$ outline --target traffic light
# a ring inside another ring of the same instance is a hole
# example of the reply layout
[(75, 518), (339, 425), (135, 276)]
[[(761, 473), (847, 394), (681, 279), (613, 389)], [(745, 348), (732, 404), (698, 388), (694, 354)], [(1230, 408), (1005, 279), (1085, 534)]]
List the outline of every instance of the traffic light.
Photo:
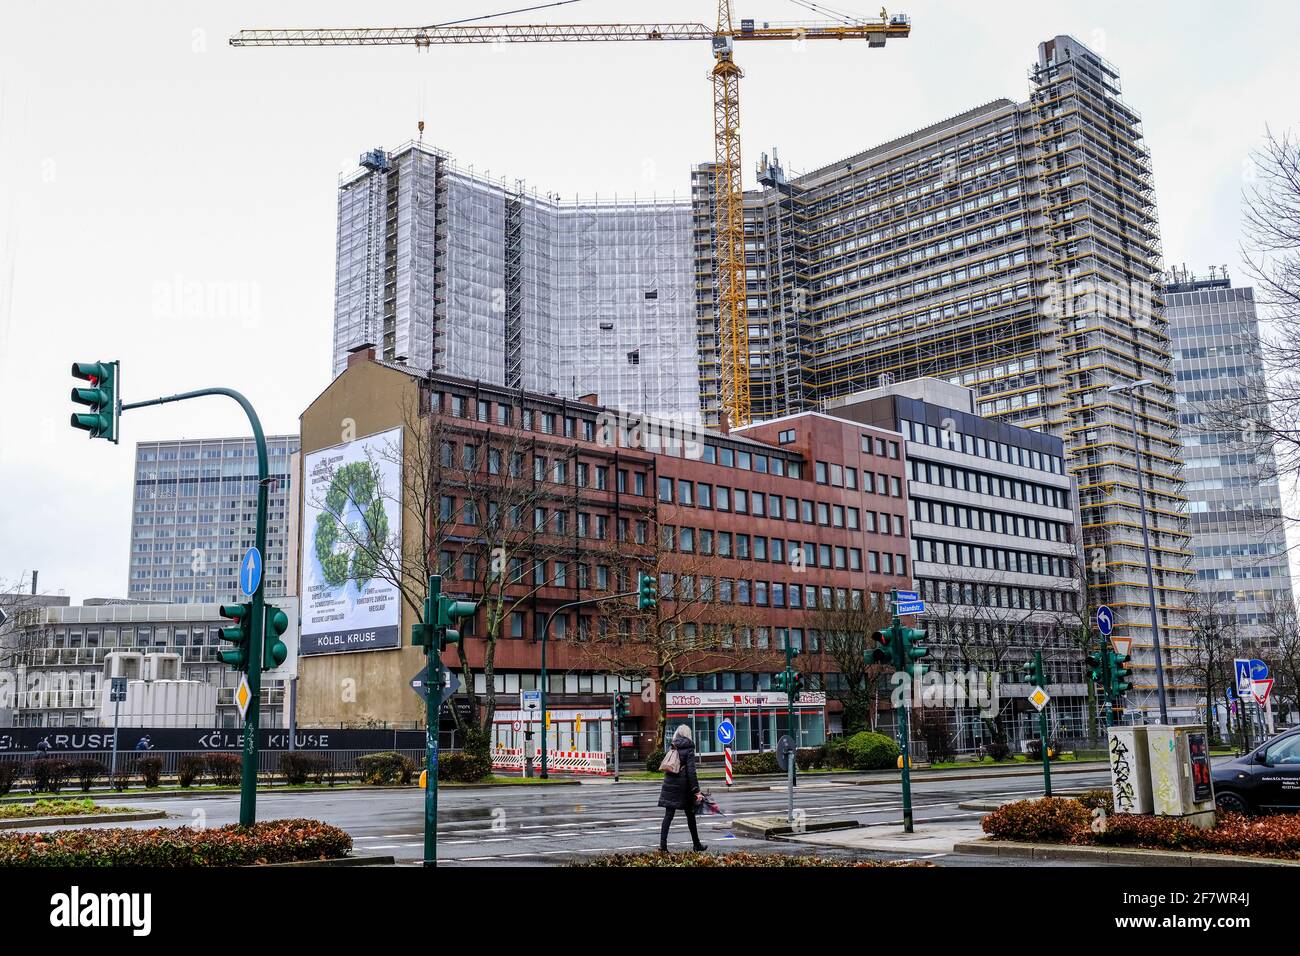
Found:
[(1025, 662), (1022, 666), (1022, 674), (1024, 682), (1039, 687), (1044, 687), (1046, 683), (1040, 667), (1040, 663), (1037, 658)]
[(658, 606), (657, 585), (656, 579), (653, 575), (643, 572), (639, 574), (638, 593), (638, 610), (645, 610), (653, 609)]
[(791, 676), (791, 683), (790, 696), (796, 699), (800, 697), (805, 687), (805, 681), (803, 676), (800, 672), (794, 671)]
[(89, 412), (72, 413), (70, 420), (72, 427), (88, 431), (91, 438), (104, 438), (117, 443), (118, 408), (117, 395), (117, 363), (80, 362), (72, 364), (72, 376), (90, 383), (89, 388), (75, 387), (71, 389), (71, 401), (89, 407)]
[(622, 693), (616, 693), (614, 696), (614, 708), (615, 716), (621, 720), (628, 718), (630, 714), (629, 703), (627, 695)]
[(272, 605), (264, 605), (264, 624), (262, 648), (262, 670), (271, 670), (283, 663), (287, 657), (288, 651), (286, 644), (281, 640), (281, 636), (288, 628), (288, 619), (286, 613), (281, 609)]
[(1101, 685), (1105, 683), (1106, 669), (1106, 661), (1105, 654), (1099, 651), (1086, 655), (1087, 674), (1089, 681), (1095, 685)]
[(1108, 696), (1114, 699), (1124, 695), (1132, 686), (1128, 679), (1131, 675), (1131, 670), (1124, 665), (1130, 660), (1130, 655), (1119, 653), (1111, 649), (1107, 652), (1110, 662)]
[(874, 632), (873, 638), (877, 646), (871, 651), (870, 659), (872, 663), (881, 664), (895, 665), (895, 655), (893, 651), (893, 628), (885, 628)]
[(453, 599), (441, 594), (438, 598), (436, 628), (437, 648), (439, 653), (445, 650), (449, 644), (460, 642), (459, 619), (471, 617), (478, 609), (478, 602)]
[(922, 676), (930, 669), (929, 665), (921, 663), (921, 659), (929, 655), (929, 649), (920, 643), (925, 640), (927, 635), (925, 629), (909, 628), (902, 628), (900, 638), (902, 647), (903, 667), (916, 677)]
[(232, 626), (223, 627), (220, 632), (221, 639), (232, 643), (234, 647), (230, 650), (220, 652), (220, 659), (236, 671), (247, 672), (249, 661), (249, 648), (251, 640), (252, 616), (252, 602), (242, 604), (222, 605), (220, 609), (220, 615), (234, 622)]

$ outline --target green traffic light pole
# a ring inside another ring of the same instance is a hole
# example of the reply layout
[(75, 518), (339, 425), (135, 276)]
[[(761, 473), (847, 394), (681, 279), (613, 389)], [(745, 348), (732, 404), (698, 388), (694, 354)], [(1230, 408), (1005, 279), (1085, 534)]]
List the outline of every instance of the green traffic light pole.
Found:
[[(540, 779), (548, 779), (547, 746), (547, 667), (546, 652), (548, 637), (553, 619), (560, 613), (570, 609), (628, 597), (637, 597), (640, 593), (639, 589), (616, 594), (581, 600), (559, 605), (550, 612), (545, 620), (541, 637), (541, 701), (541, 720), (542, 724), (540, 750), (541, 760)], [(521, 754), (521, 770), (527, 754)], [(614, 743), (616, 749), (618, 744), (617, 739)]]
[[(910, 784), (910, 732), (908, 718), (912, 687), (908, 687), (908, 691), (903, 697), (902, 706), (898, 714), (900, 745), (903, 822), (905, 834), (914, 832), (914, 820)], [(890, 629), (897, 659), (901, 661), (903, 656), (901, 633), (902, 628), (901, 619), (896, 612), (898, 604), (897, 589), (891, 589), (892, 624)], [(906, 660), (905, 667), (907, 676), (911, 679), (913, 663)]]
[(426, 771), (424, 852), (423, 867), (436, 867), (437, 845), (438, 774), (440, 721), (444, 675), (441, 654), (441, 643), (436, 637), (437, 610), (441, 593), (441, 575), (434, 575), (428, 579), (428, 595), (425, 606), (425, 649), (427, 661), (425, 674), (426, 702)]
[[(240, 800), (240, 826), (249, 827), (256, 823), (256, 788), (258, 772), (258, 748), (261, 674), (263, 659), (265, 573), (252, 596), (252, 616), (248, 653), (247, 675), (250, 697), (245, 715)], [(232, 389), (213, 387), (127, 404), (119, 403), (118, 412), (209, 396), (226, 396), (238, 402), (250, 421), (256, 443), (258, 460), (258, 494), (255, 536), (255, 546), (265, 562), (269, 475), (266, 441), (260, 421), (251, 403), (240, 393)]]
[[(1041, 745), (1040, 749), (1043, 766), (1045, 789), (1045, 796), (1052, 797), (1050, 765), (1050, 757), (1048, 743), (1048, 732), (1046, 705), (1039, 712), (1039, 718)], [(1035, 672), (1038, 678), (1042, 682), (1039, 687), (1046, 683), (1043, 667), (1042, 654), (1041, 650), (1036, 650), (1034, 662)]]

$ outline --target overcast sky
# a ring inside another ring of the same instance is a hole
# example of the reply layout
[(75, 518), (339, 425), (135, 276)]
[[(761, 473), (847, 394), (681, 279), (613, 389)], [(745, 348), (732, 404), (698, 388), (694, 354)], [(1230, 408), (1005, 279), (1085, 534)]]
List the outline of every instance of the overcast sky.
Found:
[[(74, 598), (126, 594), (133, 446), (139, 440), (245, 434), (247, 424), (234, 403), (216, 398), (126, 414), (120, 447), (90, 440), (67, 425), (72, 360), (121, 359), (126, 401), (216, 384), (239, 388), (256, 404), (268, 433), (297, 432), (297, 415), (329, 382), (337, 179), (367, 147), (393, 147), (415, 136), (417, 119), (426, 120), (425, 141), (449, 150), (459, 164), (565, 195), (687, 194), (689, 166), (712, 158), (710, 54), (706, 43), (607, 43), (438, 48), (233, 49), (226, 38), (242, 27), (420, 25), (529, 5), (537, 0), (357, 3), (193, 2), (112, 3), (5, 0), (0, 7), (0, 583), (38, 567), (42, 590), (64, 590)], [(1169, 263), (1237, 265), (1240, 192), (1264, 125), (1297, 125), (1299, 5), (1294, 3), (972, 2), (917, 0), (888, 11), (912, 16), (913, 36), (872, 51), (860, 43), (744, 44), (739, 47), (746, 180), (760, 152), (776, 144), (789, 169), (808, 170), (998, 97), (1024, 100), (1038, 41), (1073, 34), (1118, 66), (1127, 101), (1142, 113), (1152, 153), (1165, 255)], [(714, 16), (712, 0), (585, 0), (518, 19), (560, 22), (705, 21)], [(788, 0), (740, 0), (736, 15), (778, 21), (813, 17)], [(880, 4), (839, 0), (835, 8), (873, 16)]]

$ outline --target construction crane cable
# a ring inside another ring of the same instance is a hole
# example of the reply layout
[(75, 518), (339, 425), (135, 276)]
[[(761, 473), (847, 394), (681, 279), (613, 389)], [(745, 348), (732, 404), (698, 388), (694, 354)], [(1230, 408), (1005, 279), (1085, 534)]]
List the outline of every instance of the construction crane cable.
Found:
[(547, 3), (504, 11), (496, 13), (427, 25), (421, 29), (431, 29), (480, 21), (553, 7), (567, 5), (581, 0), (556, 0), (556, 2)]
[(805, 9), (815, 12), (833, 17), (848, 25), (858, 24), (862, 22), (861, 18), (854, 17), (828, 7), (804, 0), (791, 0), (789, 1)]

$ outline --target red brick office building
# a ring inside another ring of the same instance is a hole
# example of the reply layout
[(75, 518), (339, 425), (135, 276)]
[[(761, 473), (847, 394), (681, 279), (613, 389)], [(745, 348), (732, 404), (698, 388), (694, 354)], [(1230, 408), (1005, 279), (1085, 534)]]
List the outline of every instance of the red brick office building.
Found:
[[(716, 749), (715, 726), (725, 716), (738, 722), (738, 751), (770, 745), (787, 720), (769, 686), (788, 642), (803, 653), (795, 665), (811, 679), (797, 716), (802, 743), (817, 743), (836, 726), (836, 704), (826, 704), (827, 659), (818, 653), (817, 614), (833, 604), (872, 603), (872, 596), (912, 584), (903, 455), (900, 434), (811, 412), (726, 433), (623, 418), (589, 398), (578, 402), (443, 376), (417, 374), (362, 351), (302, 415), (302, 455), (339, 445), (339, 421), (349, 421), (356, 436), (402, 428), (407, 467), (430, 472), (424, 498), (425, 528), (407, 519), (401, 533), (409, 554), (427, 547), (448, 591), (474, 598), (497, 593), (501, 615), (494, 647), (482, 636), (489, 626), (485, 604), (463, 633), (478, 695), (486, 694), (489, 649), (497, 712), (496, 743), (518, 747), (521, 736), (520, 692), (539, 688), (542, 629), (548, 615), (562, 604), (634, 590), (640, 571), (658, 574), (661, 602), (659, 615), (636, 614), (630, 598), (561, 612), (553, 620), (546, 646), (552, 748), (594, 751), (610, 749), (610, 697), (619, 689), (633, 696), (633, 726), (624, 726), (624, 756), (652, 749), (662, 699), (669, 723), (692, 722), (703, 753)], [(405, 685), (421, 664), (421, 649), (404, 646), (363, 652), (309, 654), (300, 658), (300, 724), (421, 723), (422, 703)], [(649, 700), (642, 700), (643, 676), (635, 675), (647, 629), (658, 627), (695, 654), (681, 654)], [(399, 628), (405, 646), (415, 612), (407, 606)], [(352, 697), (335, 690), (352, 679)], [(449, 666), (460, 661), (454, 649), (444, 657)], [(494, 560), (505, 578), (492, 578)]]

